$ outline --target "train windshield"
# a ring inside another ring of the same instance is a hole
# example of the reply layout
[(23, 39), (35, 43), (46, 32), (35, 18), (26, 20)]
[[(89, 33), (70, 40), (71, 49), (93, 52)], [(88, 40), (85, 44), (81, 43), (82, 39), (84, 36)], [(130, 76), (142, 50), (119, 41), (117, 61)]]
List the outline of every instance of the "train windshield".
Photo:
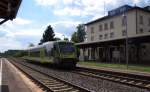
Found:
[(72, 53), (76, 50), (75, 49), (73, 45), (73, 43), (62, 43), (60, 44), (59, 45), (60, 51), (63, 53)]

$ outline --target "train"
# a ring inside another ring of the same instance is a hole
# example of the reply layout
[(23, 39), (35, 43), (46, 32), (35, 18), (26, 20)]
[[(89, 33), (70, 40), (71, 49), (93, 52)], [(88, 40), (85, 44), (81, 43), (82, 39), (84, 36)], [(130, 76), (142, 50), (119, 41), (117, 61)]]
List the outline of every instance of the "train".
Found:
[(77, 57), (76, 50), (75, 46), (73, 42), (65, 41), (48, 41), (50, 42), (46, 42), (41, 45), (33, 46), (35, 47), (30, 47), (27, 49), (26, 50), (27, 54), (28, 52), (28, 57), (40, 58), (38, 59), (40, 60), (36, 60), (36, 62), (41, 63), (50, 63), (56, 66), (61, 67), (67, 67), (65, 68), (69, 67), (68, 68), (72, 67), (72, 68), (76, 67), (76, 65), (78, 61)]

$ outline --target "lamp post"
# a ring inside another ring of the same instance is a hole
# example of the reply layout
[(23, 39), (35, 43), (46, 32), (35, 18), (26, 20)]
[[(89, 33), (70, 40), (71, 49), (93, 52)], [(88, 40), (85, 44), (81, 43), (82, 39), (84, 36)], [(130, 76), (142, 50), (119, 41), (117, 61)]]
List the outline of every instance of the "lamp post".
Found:
[(62, 35), (64, 38), (65, 40), (65, 35)]
[(128, 54), (128, 38), (127, 25), (127, 17), (124, 13), (123, 16), (125, 25), (125, 29), (126, 39), (126, 67), (128, 70), (128, 62), (129, 64), (128, 59), (129, 59)]

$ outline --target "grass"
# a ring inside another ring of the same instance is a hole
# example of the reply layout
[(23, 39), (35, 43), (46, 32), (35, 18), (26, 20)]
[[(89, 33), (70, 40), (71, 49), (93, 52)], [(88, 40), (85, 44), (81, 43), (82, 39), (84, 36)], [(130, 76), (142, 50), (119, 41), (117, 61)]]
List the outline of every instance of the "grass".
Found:
[(110, 68), (114, 69), (128, 70), (132, 70), (137, 71), (146, 72), (150, 73), (150, 66), (146, 65), (135, 65), (131, 64), (127, 67), (129, 68), (127, 69), (126, 64), (112, 64), (108, 63), (110, 64), (106, 63), (101, 63), (93, 61), (85, 61), (87, 62), (83, 61), (85, 62), (81, 61), (77, 63), (80, 65), (91, 66), (91, 67), (100, 68)]
[[(127, 70), (126, 64), (115, 64), (107, 63), (103, 63), (92, 61), (82, 61), (78, 62), (79, 65), (83, 65), (97, 68), (109, 68), (116, 69)], [(128, 70), (146, 72), (150, 73), (150, 66), (146, 65), (135, 65), (131, 64), (133, 65), (130, 64), (128, 68)], [(26, 59), (38, 61), (40, 61), (53, 62), (51, 60), (47, 58), (41, 59), (42, 58), (32, 57), (25, 56), (22, 58)]]

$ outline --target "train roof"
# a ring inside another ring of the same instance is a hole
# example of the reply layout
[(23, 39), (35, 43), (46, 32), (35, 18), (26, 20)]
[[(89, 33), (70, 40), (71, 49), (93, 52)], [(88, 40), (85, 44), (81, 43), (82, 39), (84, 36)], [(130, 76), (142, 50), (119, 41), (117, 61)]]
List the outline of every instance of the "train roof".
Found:
[[(32, 51), (38, 51), (43, 48), (44, 48), (48, 51), (52, 49), (50, 48), (53, 48), (53, 44), (55, 43), (64, 42), (69, 42), (67, 41), (50, 41), (43, 43), (43, 44), (32, 47), (30, 47), (26, 50), (29, 51), (27, 50)], [(68, 43), (72, 43), (74, 42), (70, 42)]]

